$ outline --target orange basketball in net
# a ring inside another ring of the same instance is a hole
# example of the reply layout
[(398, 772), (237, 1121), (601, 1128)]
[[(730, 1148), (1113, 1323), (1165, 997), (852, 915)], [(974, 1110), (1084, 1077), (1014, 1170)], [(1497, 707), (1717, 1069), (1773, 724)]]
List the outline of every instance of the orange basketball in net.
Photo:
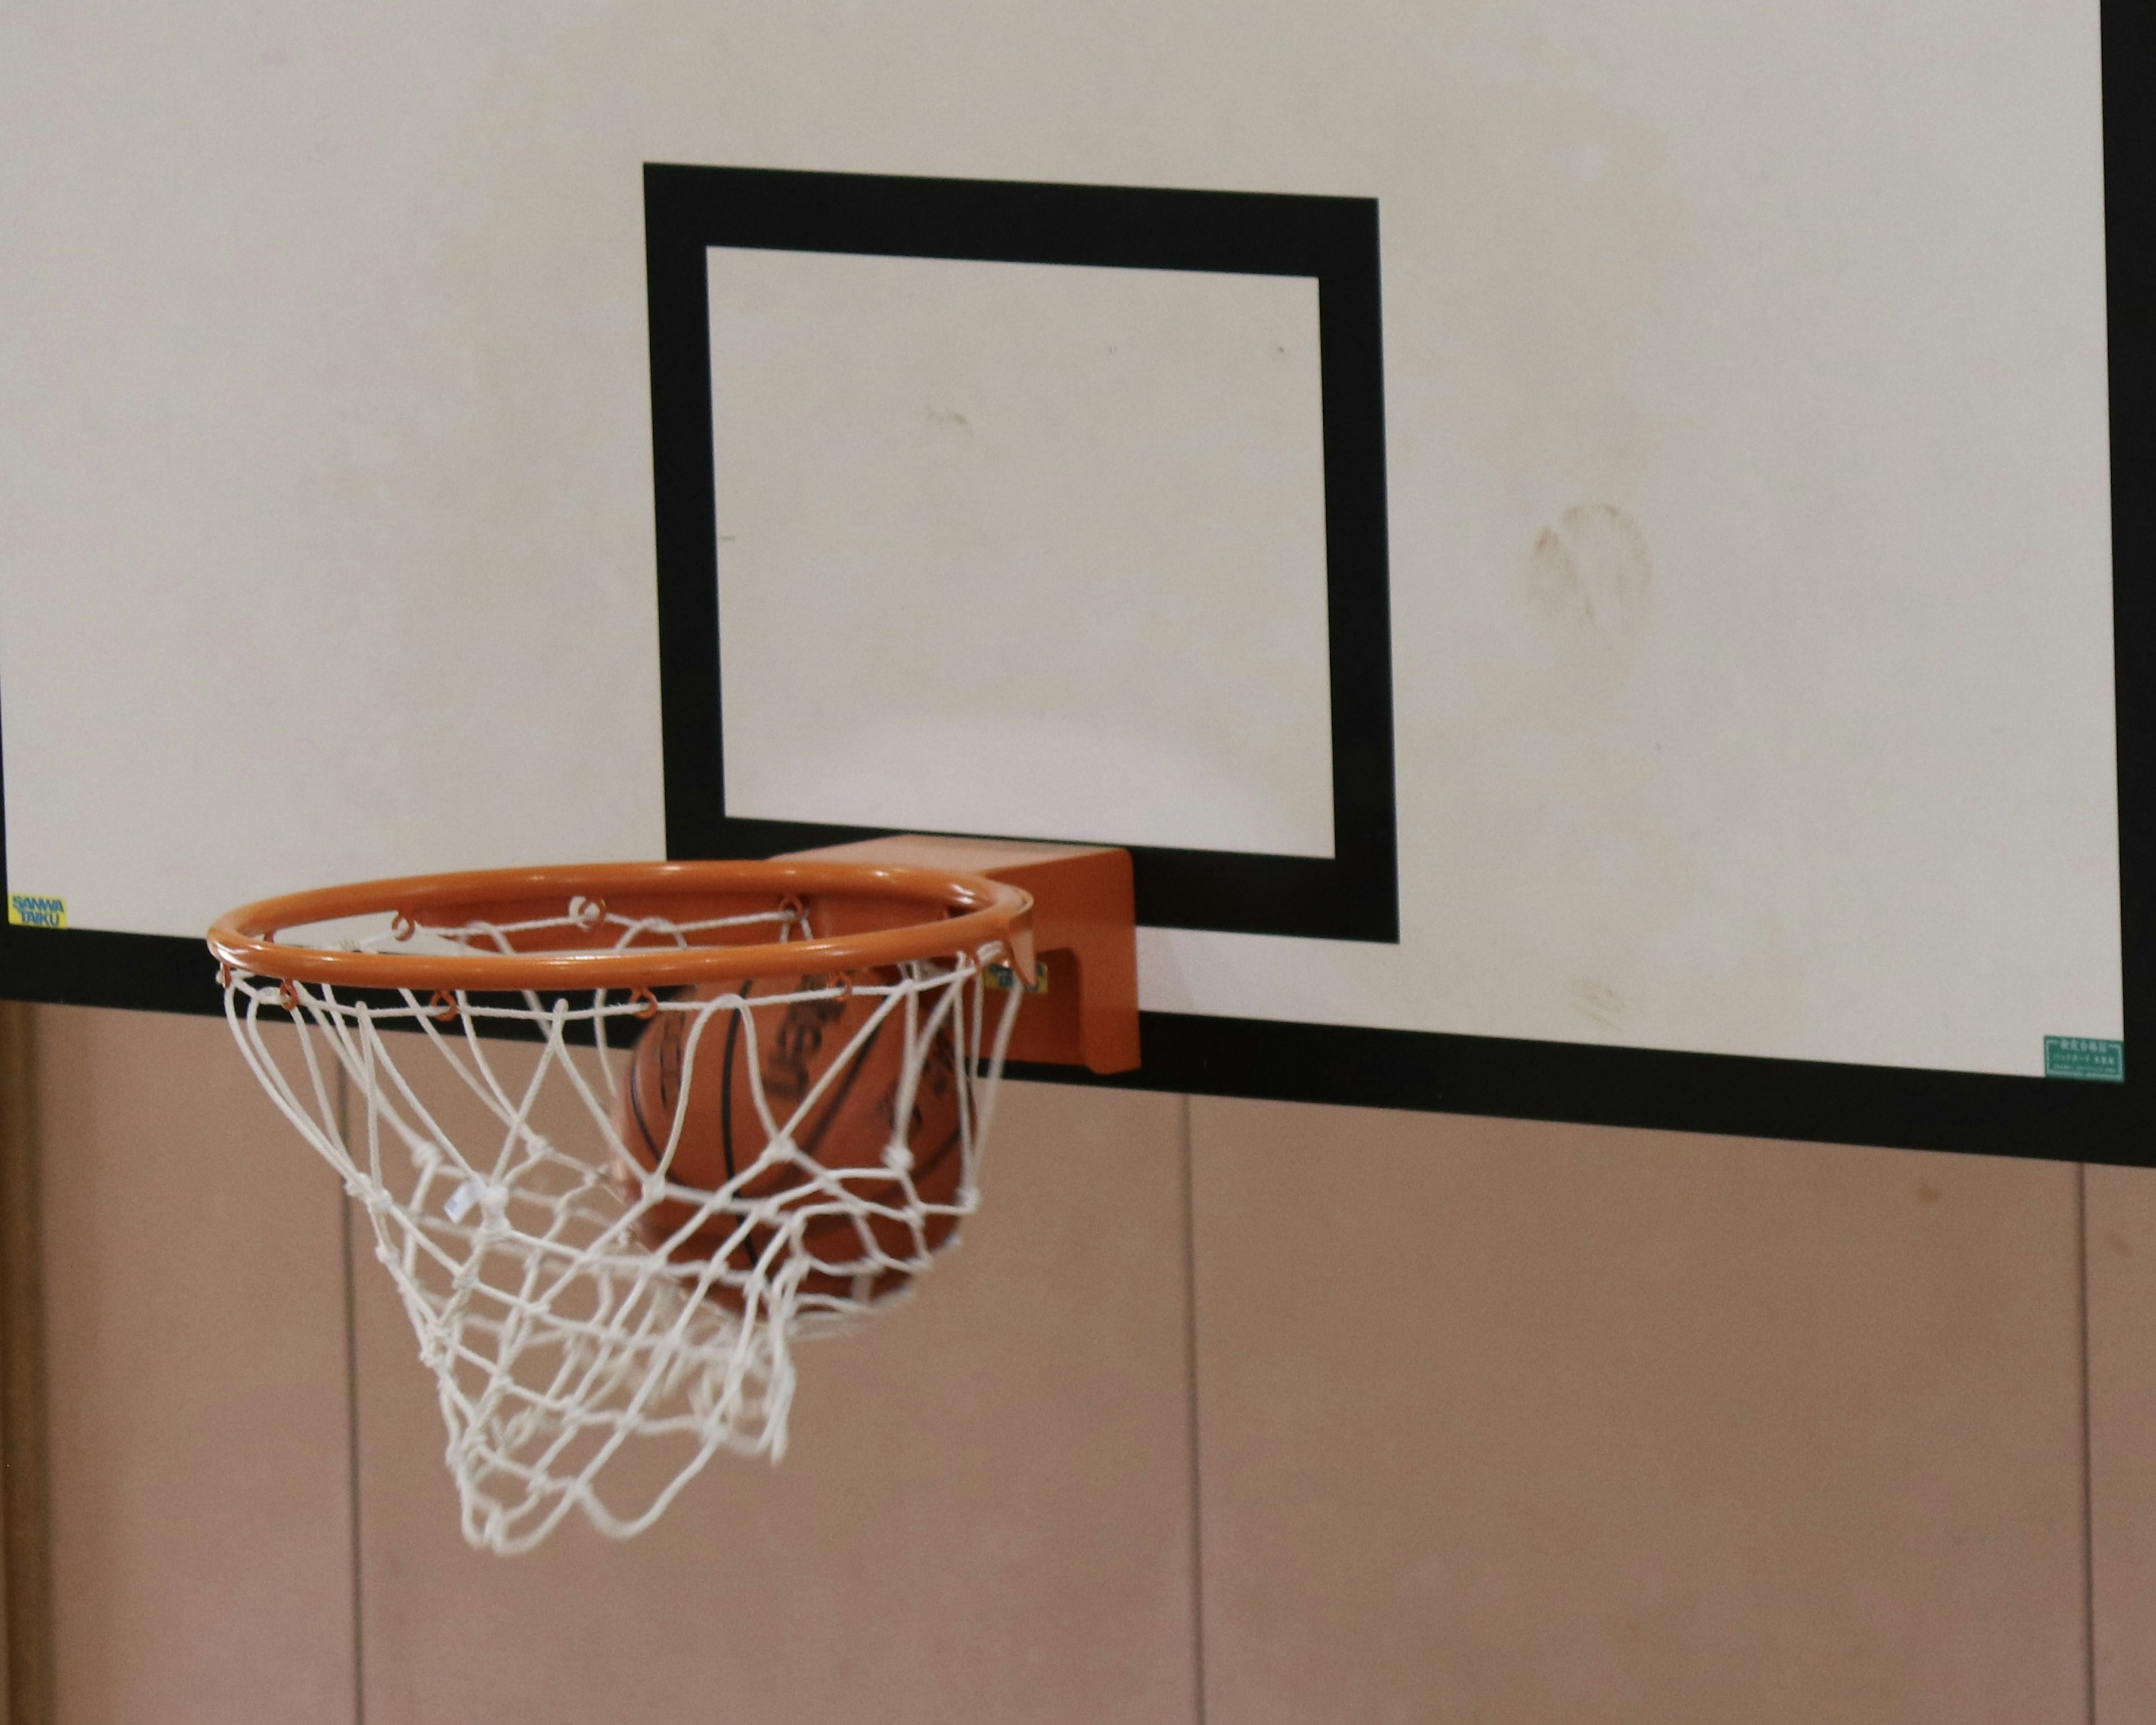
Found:
[[(639, 1214), (642, 1237), (681, 1263), (723, 1260), (723, 1270), (744, 1277), (761, 1259), (774, 1277), (792, 1255), (808, 1257), (803, 1293), (845, 1301), (876, 1301), (905, 1286), (921, 1260), (951, 1238), (964, 1167), (957, 1065), (948, 1026), (927, 1047), (906, 1122), (894, 1120), (906, 1070), (906, 1003), (899, 1002), (870, 1027), (887, 997), (864, 990), (897, 981), (895, 971), (855, 977), (855, 991), (839, 995), (839, 978), (808, 975), (708, 986), (690, 998), (699, 1004), (739, 993), (749, 1005), (706, 1014), (665, 1009), (638, 1041), (613, 1106), (614, 1127), (642, 1168), (658, 1168), (679, 1116), (681, 1134), (665, 1176), (673, 1183), (715, 1194), (734, 1181), (737, 1205), (699, 1219), (695, 1203), (668, 1198)], [(759, 1169), (771, 1138), (757, 1102), (759, 1086), (766, 1110), (782, 1132), (792, 1122), (791, 1146)], [(710, 1297), (738, 1312), (744, 1296), (731, 1279), (713, 1281)], [(775, 1197), (777, 1215), (742, 1231), (742, 1209)], [(893, 1168), (887, 1153), (896, 1142), (911, 1157), (911, 1169)], [(843, 1196), (818, 1179), (818, 1168), (842, 1173)], [(775, 1240), (798, 1225), (799, 1234), (767, 1260)], [(930, 992), (919, 999), (924, 1024), (939, 997)], [(757, 997), (817, 996), (758, 1004)]]

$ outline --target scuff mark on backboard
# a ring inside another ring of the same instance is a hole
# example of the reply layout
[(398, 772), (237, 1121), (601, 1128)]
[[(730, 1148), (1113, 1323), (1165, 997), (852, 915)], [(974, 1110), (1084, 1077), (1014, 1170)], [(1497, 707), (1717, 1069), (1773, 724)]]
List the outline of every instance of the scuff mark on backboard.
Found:
[(1616, 646), (1628, 644), (1643, 626), (1649, 605), (1652, 579), (1652, 560), (1644, 533), (1627, 512), (1612, 504), (1570, 506), (1537, 537), (1531, 559), (1530, 579), (1537, 600), (1551, 614), (1570, 618)]

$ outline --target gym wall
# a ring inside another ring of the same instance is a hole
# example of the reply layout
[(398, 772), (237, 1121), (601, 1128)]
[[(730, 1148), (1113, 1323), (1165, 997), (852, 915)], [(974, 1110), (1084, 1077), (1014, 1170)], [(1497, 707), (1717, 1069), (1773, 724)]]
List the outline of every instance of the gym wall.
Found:
[(688, 1719), (1251, 1725), (1366, 1720), (2127, 1722), (2156, 1712), (2156, 1173), (2041, 1163), (1020, 1085), (1008, 1092), (978, 1219), (912, 1304), (804, 1353), (792, 1452), (778, 1467), (719, 1459), (645, 1538), (613, 1545), (572, 1520), (534, 1556), (501, 1561), (461, 1545), (430, 1381), (361, 1226), (347, 1288), (341, 1194), (259, 1095), (216, 1022), (49, 1007), (38, 1011), (59, 1717), (67, 1725)]

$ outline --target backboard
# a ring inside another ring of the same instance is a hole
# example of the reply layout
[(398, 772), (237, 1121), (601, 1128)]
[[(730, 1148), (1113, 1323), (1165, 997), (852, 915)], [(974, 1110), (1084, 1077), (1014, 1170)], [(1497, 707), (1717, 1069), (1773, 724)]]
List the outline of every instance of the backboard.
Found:
[(1125, 845), (1137, 860), (1146, 1086), (2098, 1159), (2148, 1161), (2151, 1080), (2128, 1055), (2149, 1011), (2148, 602), (2128, 575), (2146, 553), (2147, 198), (2117, 165), (2145, 141), (2131, 101), (2156, 61), (2120, 8), (1928, 1), (1856, 26), (1820, 0), (1737, 13), (1666, 3), (1142, 8), (637, 5), (603, 17), (334, 3), (274, 22), (248, 8), (0, 15), (0, 725), (8, 902), (0, 983), (18, 997), (215, 1010), (202, 929), (233, 904), (328, 882), (452, 868), (790, 850), (897, 830)]

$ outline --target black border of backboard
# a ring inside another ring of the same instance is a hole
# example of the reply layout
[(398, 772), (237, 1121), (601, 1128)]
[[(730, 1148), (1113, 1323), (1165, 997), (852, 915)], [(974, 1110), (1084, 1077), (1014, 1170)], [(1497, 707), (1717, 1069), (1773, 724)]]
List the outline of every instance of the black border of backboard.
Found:
[[(2111, 2), (2102, 10), (2118, 789), (2127, 1081), (2114, 1085), (1146, 1013), (1142, 1026), (1146, 1065), (1128, 1078), (1092, 1081), (1065, 1068), (1023, 1069), (1028, 1077), (1173, 1091), (2156, 1167), (2156, 244), (2151, 244), (2156, 115), (2144, 99), (2156, 67), (2156, 13)], [(48, 931), (0, 925), (0, 994), (40, 1001), (204, 1013), (223, 1010), (208, 955), (197, 940), (87, 930)], [(0, 816), (0, 889), (4, 889), (4, 818)]]
[(1140, 918), (1149, 925), (1376, 942), (1396, 942), (1399, 932), (1378, 212), (1372, 199), (649, 164), (644, 169), (667, 841), (671, 857), (751, 857), (882, 834), (893, 829), (742, 819), (726, 813), (721, 723), (718, 589), (725, 574), (716, 536), (706, 253), (712, 247), (1308, 277), (1318, 286), (1334, 855), (1326, 858), (1132, 846)]

